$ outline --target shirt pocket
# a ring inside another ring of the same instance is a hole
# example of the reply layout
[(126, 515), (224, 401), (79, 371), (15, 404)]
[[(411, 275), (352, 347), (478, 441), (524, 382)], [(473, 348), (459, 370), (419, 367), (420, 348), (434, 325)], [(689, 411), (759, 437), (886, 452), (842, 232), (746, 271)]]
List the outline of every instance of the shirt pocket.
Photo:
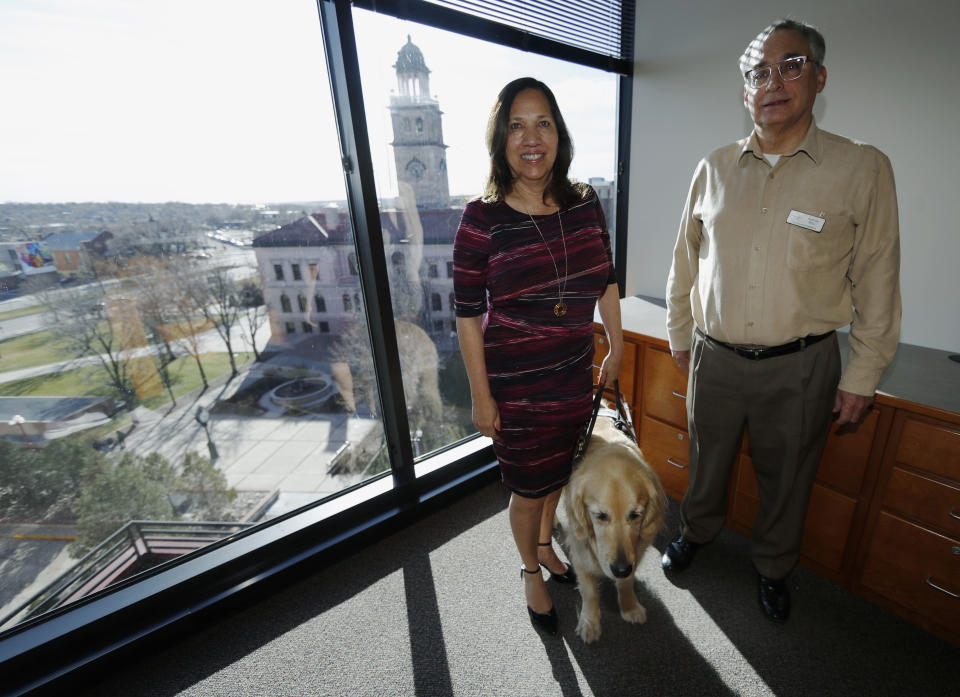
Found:
[(849, 264), (853, 249), (855, 226), (848, 212), (840, 211), (827, 211), (814, 207), (795, 209), (801, 212), (816, 215), (825, 220), (822, 230), (818, 232), (789, 223), (785, 224), (788, 232), (787, 253), (787, 266), (792, 270), (801, 271), (824, 272), (838, 269), (845, 271)]

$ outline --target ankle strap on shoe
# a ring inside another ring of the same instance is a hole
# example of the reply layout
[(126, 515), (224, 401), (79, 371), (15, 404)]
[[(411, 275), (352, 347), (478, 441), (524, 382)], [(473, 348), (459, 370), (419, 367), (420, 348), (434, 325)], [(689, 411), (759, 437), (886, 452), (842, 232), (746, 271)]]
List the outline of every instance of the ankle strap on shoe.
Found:
[(544, 542), (539, 542), (538, 540), (538, 546), (552, 546), (552, 540), (551, 540)]
[(525, 567), (526, 566), (521, 566), (521, 569), (522, 573), (531, 574), (541, 574), (541, 570), (539, 566), (534, 570), (530, 570)]

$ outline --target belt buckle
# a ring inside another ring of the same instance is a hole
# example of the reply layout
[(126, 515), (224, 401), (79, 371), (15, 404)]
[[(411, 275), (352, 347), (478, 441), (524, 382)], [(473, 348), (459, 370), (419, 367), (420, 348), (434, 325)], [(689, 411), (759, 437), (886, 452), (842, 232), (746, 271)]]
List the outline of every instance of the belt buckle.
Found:
[(757, 348), (753, 348), (755, 349), (749, 349), (752, 354), (752, 358), (755, 360), (760, 360), (763, 349)]

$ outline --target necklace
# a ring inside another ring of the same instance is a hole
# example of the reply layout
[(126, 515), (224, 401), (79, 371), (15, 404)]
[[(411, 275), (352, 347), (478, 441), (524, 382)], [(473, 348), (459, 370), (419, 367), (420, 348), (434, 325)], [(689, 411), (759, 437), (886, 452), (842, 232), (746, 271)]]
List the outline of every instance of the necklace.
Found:
[(563, 247), (565, 268), (562, 284), (557, 264), (553, 254), (533, 216), (528, 211), (528, 214), (547, 250), (555, 269), (555, 273), (557, 278), (558, 294), (558, 300), (553, 309), (555, 317), (563, 317), (567, 312), (567, 305), (563, 302), (563, 297), (565, 290), (568, 276), (569, 266), (562, 221), (559, 209), (557, 213), (560, 226), (560, 234)]

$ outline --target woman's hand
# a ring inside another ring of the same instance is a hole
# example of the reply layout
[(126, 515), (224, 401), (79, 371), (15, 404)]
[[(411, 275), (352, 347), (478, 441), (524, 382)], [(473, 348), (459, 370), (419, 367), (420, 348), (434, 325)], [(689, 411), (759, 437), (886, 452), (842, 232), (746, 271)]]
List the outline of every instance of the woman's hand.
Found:
[(609, 352), (603, 360), (599, 371), (598, 380), (598, 384), (602, 386), (611, 385), (618, 378), (621, 366), (622, 358), (620, 355), (614, 356), (613, 352)]
[(477, 430), (485, 436), (493, 438), (498, 436), (501, 426), (499, 412), (495, 400), (490, 396), (478, 397), (473, 398), (472, 417), (473, 423)]
[(618, 379), (624, 350), (620, 309), (620, 303), (618, 287), (617, 283), (610, 283), (600, 298), (597, 306), (607, 337), (608, 352), (602, 362), (598, 377), (598, 385), (605, 386)]

